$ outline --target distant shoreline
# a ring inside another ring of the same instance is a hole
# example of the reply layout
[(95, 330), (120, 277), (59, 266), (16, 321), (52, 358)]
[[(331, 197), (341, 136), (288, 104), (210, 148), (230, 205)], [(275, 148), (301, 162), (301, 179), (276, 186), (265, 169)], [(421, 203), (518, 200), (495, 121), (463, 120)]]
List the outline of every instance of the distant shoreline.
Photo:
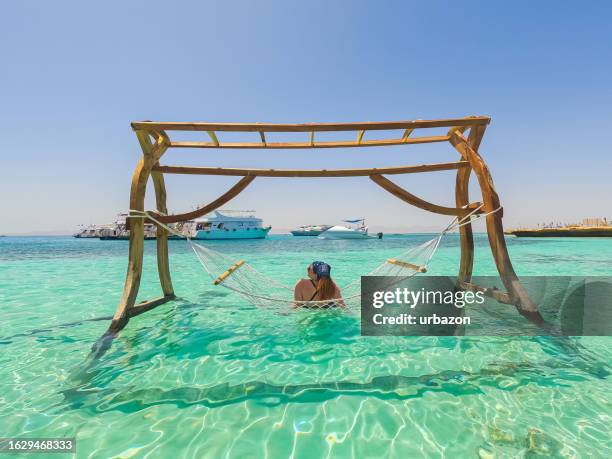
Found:
[[(40, 237), (44, 237), (48, 238), (55, 237), (60, 238), (71, 237), (72, 239), (73, 235), (71, 234), (8, 234), (4, 235), (0, 235), (0, 239), (5, 238), (17, 238)], [(384, 233), (385, 236), (402, 235), (425, 235), (438, 234), (438, 231), (419, 231), (415, 232), (388, 232)], [(273, 236), (293, 236), (288, 232), (286, 233), (270, 233), (268, 237)], [(474, 234), (486, 235), (487, 233), (483, 231), (480, 232), (474, 231)], [(81, 239), (85, 240), (90, 239), (100, 239), (98, 238), (74, 238), (77, 239)], [(448, 233), (448, 235), (457, 235), (460, 233)]]

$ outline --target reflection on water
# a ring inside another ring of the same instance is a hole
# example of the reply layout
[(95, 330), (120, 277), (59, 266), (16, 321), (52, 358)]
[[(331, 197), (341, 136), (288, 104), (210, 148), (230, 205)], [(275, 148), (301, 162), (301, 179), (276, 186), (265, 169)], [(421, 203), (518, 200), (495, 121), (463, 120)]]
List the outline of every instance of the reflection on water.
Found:
[[(77, 436), (79, 457), (349, 457), (401, 456), (406, 457), (610, 457), (609, 427), (612, 416), (612, 388), (610, 384), (610, 342), (609, 338), (517, 337), (361, 337), (359, 316), (335, 311), (259, 310), (226, 291), (210, 287), (198, 264), (179, 241), (171, 246), (173, 278), (179, 299), (135, 318), (104, 353), (90, 353), (112, 314), (122, 289), (127, 244), (106, 245), (61, 239), (17, 241), (3, 240), (0, 255), (0, 292), (4, 319), (0, 324), (0, 416), (3, 436)], [(314, 241), (298, 242), (281, 238), (256, 243), (226, 245), (227, 251), (254, 253), (254, 264), (273, 265), (269, 271), (289, 285), (303, 272), (303, 260), (326, 257), (340, 276), (353, 277), (356, 266), (364, 270), (422, 237), (381, 240), (371, 247), (344, 245), (333, 250)], [(529, 259), (557, 260), (549, 273), (603, 274), (612, 241), (582, 243), (509, 242), (519, 273), (539, 270)], [(455, 274), (458, 246), (450, 239), (432, 265), (432, 273)], [(153, 245), (147, 243), (142, 298), (158, 295)], [(560, 261), (565, 250), (582, 251), (594, 264)], [(484, 275), (494, 266), (482, 249), (476, 264)]]

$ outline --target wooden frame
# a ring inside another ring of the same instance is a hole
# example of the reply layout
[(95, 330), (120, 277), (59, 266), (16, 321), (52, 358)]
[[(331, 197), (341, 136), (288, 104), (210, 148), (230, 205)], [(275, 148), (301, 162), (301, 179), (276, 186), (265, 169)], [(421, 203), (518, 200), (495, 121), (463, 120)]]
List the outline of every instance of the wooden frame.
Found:
[[(187, 221), (206, 214), (222, 206), (240, 193), (257, 177), (367, 177), (387, 191), (407, 203), (428, 211), (444, 215), (464, 216), (471, 212), (487, 214), (486, 219), (488, 239), (499, 274), (507, 292), (481, 287), (471, 283), (474, 255), (473, 231), (470, 223), (460, 228), (461, 259), (459, 269), (458, 288), (483, 292), (501, 302), (515, 305), (520, 313), (536, 323), (542, 323), (543, 319), (517, 277), (510, 260), (503, 233), (503, 210), (488, 214), (500, 208), (501, 204), (488, 169), (478, 150), (490, 118), (484, 115), (452, 119), (354, 123), (317, 123), (307, 124), (160, 122), (145, 121), (132, 123), (143, 153), (132, 178), (129, 209), (144, 211), (144, 200), (147, 181), (152, 179), (156, 196), (156, 211), (149, 211), (156, 220), (165, 223)], [(433, 142), (449, 142), (461, 156), (459, 161), (449, 163), (362, 169), (312, 170), (243, 169), (160, 165), (159, 161), (168, 148), (267, 149), (334, 148), (410, 145)], [(169, 268), (168, 233), (158, 225), (157, 250), (157, 264), (163, 296), (136, 304), (142, 270), (144, 242), (144, 218), (128, 218), (130, 233), (128, 268), (123, 294), (109, 329), (112, 334), (121, 330), (133, 316), (147, 311), (174, 298), (174, 294)], [(220, 175), (242, 177), (231, 189), (210, 203), (196, 210), (180, 214), (167, 214), (164, 174)], [(437, 171), (457, 170), (455, 190), (455, 207), (440, 206), (426, 201), (403, 189), (384, 176)], [(257, 135), (252, 142), (225, 142), (217, 136), (219, 132), (251, 132)], [(297, 142), (270, 142), (265, 134), (270, 132), (283, 133), (305, 133), (305, 140)], [(316, 141), (316, 132), (352, 132), (355, 140), (337, 141)], [(402, 136), (390, 139), (364, 140), (366, 131), (403, 130)], [(470, 202), (468, 192), (469, 179), (473, 171), (482, 192), (482, 202)], [(203, 141), (174, 141), (168, 134), (176, 131), (202, 132)], [(449, 128), (445, 135), (415, 136), (415, 132), (433, 128)]]

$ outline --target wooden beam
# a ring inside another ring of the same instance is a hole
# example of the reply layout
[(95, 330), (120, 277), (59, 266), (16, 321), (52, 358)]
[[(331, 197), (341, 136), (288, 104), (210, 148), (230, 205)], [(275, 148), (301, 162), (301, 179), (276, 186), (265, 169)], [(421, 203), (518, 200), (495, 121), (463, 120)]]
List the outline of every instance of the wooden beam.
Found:
[[(460, 281), (470, 282), (473, 270), (474, 254), (474, 245), (472, 224), (468, 223), (459, 228), (460, 242), (460, 263), (458, 276)], [(457, 207), (462, 207), (469, 204), (469, 184), (470, 176), (472, 171), (471, 167), (465, 167), (458, 170), (455, 182), (455, 203)]]
[[(255, 176), (245, 176), (225, 193), (207, 205), (190, 212), (180, 214), (166, 215), (161, 215), (151, 211), (150, 213), (154, 218), (162, 223), (173, 223), (191, 220), (207, 214), (227, 203), (247, 187), (255, 178)], [(142, 218), (133, 220), (143, 220)]]
[[(170, 272), (168, 246), (168, 231), (164, 228), (158, 225), (156, 230), (157, 261), (159, 278), (163, 293), (167, 296), (174, 294)], [(156, 207), (158, 212), (162, 214), (167, 214), (167, 206), (166, 202), (167, 198), (166, 193), (165, 181), (162, 173), (156, 171), (152, 171), (151, 176), (154, 186), (156, 201)]]
[(473, 126), (470, 130), (468, 137), (468, 143), (474, 151), (478, 151), (479, 148), (486, 129), (486, 125), (482, 125), (478, 126)]
[[(477, 208), (481, 203), (474, 203), (465, 208), (456, 208), (441, 206), (426, 201), (410, 193), (391, 181), (380, 175), (371, 175), (370, 179), (376, 183), (384, 189), (400, 199), (416, 207), (435, 213), (446, 215), (463, 216)], [(480, 211), (475, 213), (480, 213)]]
[(365, 132), (365, 130), (360, 130), (358, 133), (356, 142), (357, 144), (361, 144), (362, 142), (363, 136)]
[[(470, 282), (473, 270), (474, 252), (473, 230), (471, 223), (467, 223), (459, 228), (460, 240), (460, 248), (461, 254), (460, 258), (459, 281)], [(461, 207), (469, 203), (469, 182), (472, 169), (471, 168), (463, 168), (457, 172), (455, 190), (455, 199), (457, 207)], [(469, 143), (476, 151), (487, 125), (471, 126)], [(448, 134), (451, 135), (455, 132), (462, 134), (468, 128), (455, 126), (449, 129)], [(478, 142), (473, 142), (477, 135)], [(462, 156), (462, 159), (467, 161), (467, 158)]]
[(402, 137), (402, 140), (405, 141), (409, 138), (410, 134), (415, 130), (412, 128), (408, 128), (410, 129), (405, 129), (404, 133)]
[(459, 126), (472, 126), (490, 123), (490, 116), (475, 116), (473, 117), (447, 119), (380, 122), (334, 123), (275, 124), (271, 123), (217, 123), (195, 122), (161, 122), (145, 121), (132, 123), (132, 128), (136, 130), (159, 130), (182, 131), (216, 131), (239, 132), (314, 132), (337, 131), (384, 130), (431, 128)]
[[(108, 331), (115, 334), (126, 325), (129, 319), (129, 311), (135, 304), (141, 280), (144, 249), (144, 224), (143, 219), (132, 219), (128, 221), (130, 233), (129, 238), (128, 261), (127, 273), (122, 296)], [(136, 210), (143, 211), (147, 183), (152, 169), (166, 150), (167, 144), (162, 136), (156, 144), (152, 144), (149, 134), (142, 130), (136, 132), (143, 154), (138, 163), (132, 178), (129, 208)]]
[(459, 132), (455, 130), (450, 133), (450, 142), (461, 155), (463, 159), (469, 162), (471, 167), (474, 171), (480, 185), (483, 196), (483, 201), (485, 204), (485, 211), (492, 212), (500, 207), (500, 202), (499, 197), (495, 189), (488, 167), (482, 158), (470, 145), (465, 137)]
[(129, 309), (128, 314), (129, 318), (133, 317), (148, 311), (158, 306), (174, 299), (175, 299), (175, 295), (171, 294), (149, 300), (146, 300), (136, 305)]
[(151, 136), (153, 137), (153, 141), (158, 145), (166, 145), (166, 149), (169, 144), (170, 144), (170, 140), (167, 134), (162, 130), (158, 130), (154, 131), (148, 131)]
[(536, 304), (532, 301), (515, 272), (510, 259), (503, 232), (502, 211), (496, 211), (501, 207), (499, 197), (495, 189), (490, 172), (486, 164), (478, 152), (474, 150), (470, 143), (460, 132), (455, 130), (450, 133), (450, 142), (463, 157), (468, 161), (476, 176), (481, 189), (485, 212), (495, 212), (486, 216), (487, 233), (494, 260), (501, 279), (507, 291), (513, 298), (518, 311), (524, 316), (538, 325), (544, 322)]
[(384, 168), (348, 169), (330, 170), (305, 170), (297, 169), (293, 170), (271, 169), (254, 169), (207, 167), (172, 166), (158, 165), (154, 166), (153, 170), (164, 173), (169, 174), (206, 175), (238, 176), (289, 177), (345, 177), (368, 176), (375, 174), (405, 174), (459, 169), (465, 167), (469, 167), (469, 163), (463, 161), (457, 162), (423, 165), (390, 167)]
[(390, 139), (368, 140), (357, 143), (353, 141), (336, 141), (314, 142), (314, 132), (312, 132), (310, 142), (278, 142), (262, 144), (261, 142), (227, 142), (215, 144), (214, 142), (182, 141), (172, 141), (169, 147), (178, 148), (206, 148), (253, 149), (289, 149), (320, 148), (338, 148), (353, 147), (376, 146), (385, 146), (445, 142), (449, 141), (449, 136), (445, 135), (439, 136), (420, 137), (404, 139)]
[(208, 134), (212, 141), (213, 145), (217, 146), (217, 147), (219, 146), (219, 142), (216, 135), (214, 131), (207, 131)]

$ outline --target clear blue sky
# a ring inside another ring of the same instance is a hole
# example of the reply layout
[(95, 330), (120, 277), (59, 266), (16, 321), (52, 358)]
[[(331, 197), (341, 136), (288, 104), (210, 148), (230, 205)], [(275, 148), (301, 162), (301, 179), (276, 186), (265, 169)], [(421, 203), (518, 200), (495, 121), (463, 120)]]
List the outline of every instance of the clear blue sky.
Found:
[[(140, 151), (129, 124), (133, 120), (314, 122), (441, 118), (477, 114), (493, 116), (481, 150), (491, 169), (506, 212), (506, 226), (597, 216), (612, 217), (612, 146), (612, 2), (366, 2), (350, 1), (266, 2), (158, 2), (150, 1), (110, 2), (5, 2), (2, 9), (0, 92), (0, 233), (39, 231), (72, 231), (78, 223), (109, 222), (118, 211), (127, 209), (130, 178)], [(442, 226), (446, 219), (406, 206), (365, 179), (312, 180), (258, 179), (229, 207), (254, 209), (276, 228), (364, 215), (375, 228), (415, 229)], [(326, 167), (394, 165), (455, 160), (458, 156), (448, 145), (388, 148), (384, 149), (293, 151), (170, 151), (164, 163), (267, 167)], [(171, 177), (167, 180), (170, 210), (181, 211), (220, 195), (235, 180), (227, 178)], [(444, 205), (453, 203), (454, 174), (446, 172), (401, 178), (398, 182), (422, 197)]]

